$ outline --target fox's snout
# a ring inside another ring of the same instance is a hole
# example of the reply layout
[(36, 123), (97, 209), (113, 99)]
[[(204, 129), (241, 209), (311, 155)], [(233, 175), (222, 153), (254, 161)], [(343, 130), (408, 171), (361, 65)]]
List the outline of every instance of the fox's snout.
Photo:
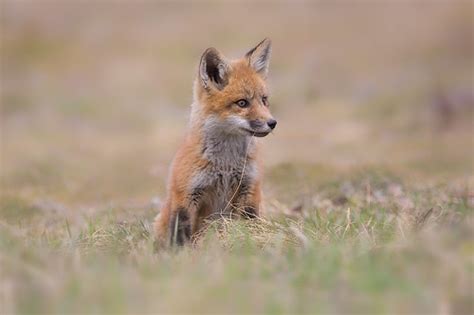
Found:
[(253, 130), (266, 129), (270, 128), (272, 130), (276, 127), (277, 123), (278, 122), (274, 119), (272, 118), (266, 121), (262, 120), (254, 120), (250, 121), (250, 126)]
[(253, 120), (249, 121), (249, 125), (250, 129), (248, 132), (253, 135), (259, 137), (263, 137), (269, 134), (276, 126), (277, 122), (275, 119), (271, 118), (267, 120)]

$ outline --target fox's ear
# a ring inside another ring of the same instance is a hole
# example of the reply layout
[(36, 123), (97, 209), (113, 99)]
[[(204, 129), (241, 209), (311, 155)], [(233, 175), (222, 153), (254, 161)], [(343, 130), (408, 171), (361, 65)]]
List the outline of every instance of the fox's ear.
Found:
[(208, 48), (203, 54), (201, 58), (199, 69), (199, 76), (203, 87), (207, 90), (212, 86), (213, 86), (220, 90), (226, 86), (228, 82), (228, 75), (230, 70), (230, 66), (223, 56), (214, 48)]
[(246, 58), (248, 58), (250, 66), (255, 69), (256, 72), (260, 74), (264, 78), (268, 77), (267, 76), (271, 51), (271, 39), (266, 38), (255, 47), (246, 54)]

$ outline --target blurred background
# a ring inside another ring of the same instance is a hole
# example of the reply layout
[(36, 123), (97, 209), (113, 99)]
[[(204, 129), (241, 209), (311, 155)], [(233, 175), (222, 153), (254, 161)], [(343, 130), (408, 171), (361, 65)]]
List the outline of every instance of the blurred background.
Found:
[[(0, 313), (102, 313), (189, 312), (344, 313), (469, 313), (473, 312), (472, 282), (474, 178), (473, 1), (354, 1), (272, 2), (35, 1), (0, 0), (1, 69), (0, 174)], [(216, 47), (229, 58), (238, 58), (267, 36), (274, 41), (269, 78), (272, 112), (279, 122), (274, 134), (262, 139), (265, 168), (264, 190), (267, 209), (292, 215), (254, 227), (228, 225), (226, 232), (202, 251), (189, 249), (154, 256), (150, 224), (165, 194), (165, 185), (170, 162), (185, 134), (199, 58), (207, 47)]]
[(266, 165), (269, 170), (288, 163), (319, 164), (336, 170), (375, 164), (407, 171), (412, 175), (427, 173), (433, 177), (453, 175), (464, 176), (472, 174), (474, 96), (473, 91), (472, 1), (368, 1), (360, 3), (349, 1), (306, 3), (209, 3), (46, 1), (1, 1), (2, 52), (1, 67), (2, 191), (28, 198), (38, 198), (66, 204), (88, 204), (127, 201), (145, 203), (163, 195), (168, 166), (185, 132), (192, 95), (192, 86), (201, 52), (213, 45), (230, 58), (239, 57), (266, 36), (273, 40), (270, 81), (273, 112), (280, 122), (275, 134), (263, 139)]

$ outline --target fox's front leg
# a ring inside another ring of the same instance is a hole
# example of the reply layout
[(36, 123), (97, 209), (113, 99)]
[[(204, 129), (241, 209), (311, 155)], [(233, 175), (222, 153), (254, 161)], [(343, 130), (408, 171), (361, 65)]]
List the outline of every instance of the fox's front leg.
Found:
[(173, 213), (169, 221), (168, 234), (169, 246), (177, 245), (181, 246), (185, 244), (191, 237), (191, 221), (188, 209), (181, 207), (177, 207)]
[(174, 209), (170, 218), (168, 230), (169, 232), (169, 242), (170, 246), (176, 245), (181, 246), (190, 241), (194, 235), (198, 232), (203, 213), (202, 208), (203, 191), (200, 189), (196, 189), (191, 193), (185, 197), (182, 203), (176, 203), (178, 204)]
[(192, 224), (194, 216), (190, 215), (194, 212), (188, 208), (182, 207), (173, 208), (166, 206), (164, 206), (156, 218), (154, 223), (155, 241), (155, 248), (158, 249), (176, 245), (183, 245), (190, 240), (193, 234), (193, 224)]
[(252, 219), (260, 216), (261, 204), (261, 200), (262, 194), (261, 189), (260, 182), (256, 182), (241, 188), (240, 192), (236, 201), (237, 209), (239, 210), (239, 214), (244, 218), (248, 219)]
[(193, 222), (196, 222), (196, 217), (197, 211), (193, 211), (193, 207), (178, 206), (174, 206), (175, 203), (171, 200), (164, 205), (155, 219), (154, 223), (155, 245), (156, 249), (164, 248), (175, 245), (182, 245), (191, 239), (193, 232), (195, 229)]

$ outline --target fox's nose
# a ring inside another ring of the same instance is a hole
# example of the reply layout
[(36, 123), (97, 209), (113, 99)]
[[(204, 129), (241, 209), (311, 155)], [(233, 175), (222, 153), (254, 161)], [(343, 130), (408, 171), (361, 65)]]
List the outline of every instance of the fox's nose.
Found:
[(267, 125), (272, 129), (274, 129), (276, 127), (277, 123), (277, 121), (273, 119), (271, 119), (267, 121)]

